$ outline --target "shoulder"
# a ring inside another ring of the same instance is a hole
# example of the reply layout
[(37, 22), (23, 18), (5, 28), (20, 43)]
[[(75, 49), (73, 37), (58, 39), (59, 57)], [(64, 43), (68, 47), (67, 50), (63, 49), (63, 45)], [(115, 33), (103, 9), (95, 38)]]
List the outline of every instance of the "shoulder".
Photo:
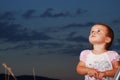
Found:
[(89, 54), (91, 50), (85, 50), (81, 51), (80, 55), (84, 57)]
[(118, 52), (110, 50), (109, 52), (108, 50), (108, 55), (112, 55), (111, 56), (115, 55), (119, 55)]
[(83, 54), (87, 54), (92, 50), (84, 50), (80, 52), (82, 53), (80, 54), (85, 53)]
[(120, 54), (119, 56), (118, 52), (114, 51), (108, 51), (108, 55), (111, 61), (114, 62), (115, 61), (119, 61), (120, 59)]
[(87, 56), (90, 52), (90, 50), (83, 50), (82, 52), (81, 50), (80, 56), (80, 60), (84, 62), (86, 61)]

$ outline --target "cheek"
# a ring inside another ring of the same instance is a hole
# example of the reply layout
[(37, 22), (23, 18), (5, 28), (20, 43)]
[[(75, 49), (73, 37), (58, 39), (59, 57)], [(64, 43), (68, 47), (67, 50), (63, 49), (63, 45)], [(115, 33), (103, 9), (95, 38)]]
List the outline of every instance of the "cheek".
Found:
[(89, 35), (89, 42), (93, 41), (92, 40), (92, 37)]
[(89, 41), (91, 39), (91, 35), (89, 35), (88, 39), (89, 37)]
[(90, 38), (92, 35), (87, 36)]

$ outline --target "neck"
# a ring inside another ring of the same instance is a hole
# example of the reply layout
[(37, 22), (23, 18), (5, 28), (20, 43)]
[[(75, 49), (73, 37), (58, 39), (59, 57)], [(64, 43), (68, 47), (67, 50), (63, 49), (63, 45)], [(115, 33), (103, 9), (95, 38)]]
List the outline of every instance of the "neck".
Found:
[(107, 50), (104, 45), (94, 45), (93, 48), (92, 52), (96, 54), (100, 54), (107, 51)]

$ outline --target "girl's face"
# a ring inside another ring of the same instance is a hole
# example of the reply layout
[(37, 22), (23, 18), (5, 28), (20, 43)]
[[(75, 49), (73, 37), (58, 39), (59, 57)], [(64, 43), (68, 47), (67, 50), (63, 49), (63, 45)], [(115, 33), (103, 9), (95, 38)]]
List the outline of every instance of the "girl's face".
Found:
[(105, 44), (109, 42), (110, 40), (108, 36), (107, 37), (108, 32), (107, 28), (105, 26), (101, 25), (94, 25), (91, 29), (90, 33), (89, 38), (90, 43), (94, 45), (95, 44)]

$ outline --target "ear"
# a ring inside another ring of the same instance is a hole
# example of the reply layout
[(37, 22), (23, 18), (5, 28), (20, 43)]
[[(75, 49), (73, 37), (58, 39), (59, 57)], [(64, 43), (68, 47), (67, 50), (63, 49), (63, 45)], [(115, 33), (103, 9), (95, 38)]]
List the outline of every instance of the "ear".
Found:
[(106, 43), (110, 43), (111, 42), (111, 38), (110, 37), (106, 37), (105, 41)]

